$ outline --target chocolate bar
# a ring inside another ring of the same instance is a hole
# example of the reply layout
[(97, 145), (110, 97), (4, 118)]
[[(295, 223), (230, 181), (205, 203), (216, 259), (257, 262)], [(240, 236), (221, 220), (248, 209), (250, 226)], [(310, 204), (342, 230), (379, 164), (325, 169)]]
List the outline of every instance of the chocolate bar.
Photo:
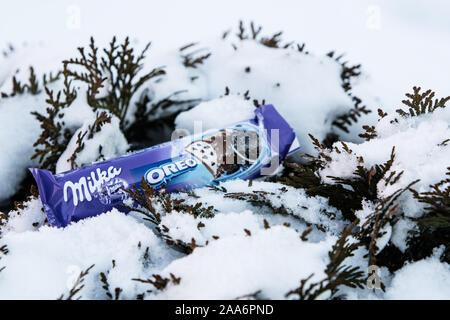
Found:
[(221, 129), (207, 131), (202, 133), (184, 137), (119, 157), (55, 175), (46, 170), (34, 168), (30, 169), (36, 181), (42, 203), (50, 224), (57, 227), (64, 227), (71, 223), (109, 211), (115, 207), (122, 212), (127, 210), (121, 205), (129, 195), (124, 191), (134, 185), (139, 188), (143, 177), (152, 188), (159, 189), (164, 185), (166, 192), (186, 190), (233, 179), (253, 179), (273, 173), (285, 157), (299, 149), (299, 144), (293, 130), (271, 104), (255, 108), (255, 118), (242, 121)]

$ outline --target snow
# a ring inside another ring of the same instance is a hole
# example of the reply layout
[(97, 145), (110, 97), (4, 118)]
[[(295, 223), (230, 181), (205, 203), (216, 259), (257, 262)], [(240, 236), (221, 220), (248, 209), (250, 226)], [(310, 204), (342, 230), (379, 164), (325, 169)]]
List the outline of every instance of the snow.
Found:
[[(22, 232), (10, 231), (1, 238), (1, 244), (7, 243), (10, 252), (0, 262), (7, 267), (0, 273), (0, 281), (2, 285), (0, 292), (0, 299), (55, 299), (69, 291), (73, 284), (73, 278), (92, 264), (96, 264), (85, 280), (85, 287), (80, 295), (85, 299), (93, 299), (104, 298), (104, 292), (99, 291), (100, 272), (106, 272), (111, 269), (111, 286), (118, 284), (123, 290), (123, 298), (135, 298), (135, 293), (139, 291), (140, 284), (130, 279), (141, 277), (144, 273), (144, 263), (143, 258), (146, 247), (150, 248), (146, 271), (157, 272), (170, 262), (174, 258), (178, 257), (178, 253), (168, 250), (161, 241), (141, 223), (115, 210), (109, 213), (74, 224), (64, 229), (60, 229), (44, 226), (36, 231), (26, 231)], [(116, 266), (112, 270), (112, 259)]]
[[(243, 193), (264, 192), (263, 196), (273, 208), (280, 208), (287, 212), (284, 214), (274, 215), (271, 210), (267, 211), (260, 207), (251, 205), (248, 201), (243, 201), (231, 198), (207, 188), (196, 189), (194, 192), (205, 206), (212, 206), (220, 212), (224, 213), (237, 212), (242, 212), (246, 210), (251, 210), (261, 215), (260, 220), (261, 226), (265, 218), (271, 224), (281, 224), (288, 222), (296, 226), (299, 230), (304, 231), (306, 227), (305, 223), (318, 225), (324, 228), (332, 234), (338, 234), (343, 228), (342, 214), (338, 210), (328, 205), (328, 200), (322, 197), (308, 197), (303, 189), (297, 189), (277, 183), (272, 183), (261, 181), (253, 181), (250, 187), (247, 181), (238, 180), (222, 182), (219, 187), (225, 188), (227, 193), (231, 194), (236, 193)], [(186, 202), (190, 204), (195, 204), (196, 200), (186, 198)], [(313, 233), (310, 238), (313, 241), (315, 234)], [(181, 194), (178, 197), (184, 198)]]
[(355, 212), (355, 216), (360, 220), (358, 224), (360, 225), (358, 226), (363, 226), (368, 220), (370, 216), (374, 211), (375, 210), (375, 206), (372, 202), (368, 201), (362, 201), (362, 209)]
[[(46, 106), (46, 95), (44, 91), (36, 95), (22, 95), (6, 98), (0, 98), (0, 144), (5, 151), (0, 156), (0, 181), (9, 181), (0, 185), (0, 203), (16, 193), (20, 183), (25, 177), (27, 167), (36, 166), (39, 162), (30, 159), (34, 151), (33, 145), (41, 131), (39, 123), (31, 113), (33, 110), (44, 114)], [(42, 85), (42, 75), (52, 72), (54, 76), (60, 65), (64, 52), (71, 52), (72, 47), (59, 48), (54, 46), (44, 46), (37, 44), (22, 45), (14, 48), (14, 52), (6, 57), (2, 55), (0, 59), (0, 93), (12, 93), (12, 77), (15, 76), (22, 84), (27, 82), (30, 75), (29, 66), (33, 67), (40, 85)]]
[[(90, 164), (99, 160), (100, 154), (99, 148), (101, 145), (101, 154), (105, 160), (115, 157), (123, 155), (127, 152), (129, 146), (125, 137), (120, 129), (120, 123), (118, 118), (113, 115), (108, 115), (111, 119), (111, 121), (102, 125), (102, 129), (98, 132), (94, 133), (93, 137), (89, 140), (88, 133), (83, 140), (84, 146), (82, 150), (77, 155), (75, 161), (76, 168), (88, 164)], [(56, 165), (56, 173), (59, 173), (67, 171), (71, 169), (70, 159), (77, 146), (78, 135), (90, 131), (90, 126), (92, 126), (95, 118), (85, 120), (85, 121), (82, 127), (77, 130), (73, 135), (65, 151), (63, 152)]]
[[(37, 112), (44, 115), (48, 104), (44, 103), (48, 96), (42, 91), (36, 95), (25, 94), (7, 98), (0, 98), (0, 110), (1, 114), (0, 121), (0, 143), (7, 152), (0, 154), (0, 165), (2, 169), (0, 173), (0, 180), (9, 182), (0, 184), (0, 202), (7, 199), (16, 193), (20, 183), (25, 177), (27, 168), (39, 166), (38, 159), (30, 159), (34, 153), (35, 147), (32, 146), (38, 138), (41, 132), (40, 124), (31, 112)], [(72, 105), (64, 111), (65, 116), (64, 118), (65, 126), (69, 129), (75, 130), (79, 128), (85, 120), (94, 117), (93, 112), (86, 103), (82, 100), (84, 96), (80, 94)], [(49, 84), (50, 89), (56, 92), (62, 87), (60, 83)], [(8, 88), (9, 81), (2, 87), (0, 87), (0, 92), (11, 92)]]
[(6, 224), (1, 228), (1, 232), (10, 232), (21, 233), (27, 231), (34, 231), (41, 227), (46, 222), (46, 218), (45, 214), (42, 209), (42, 204), (40, 198), (34, 198), (24, 203), (24, 210), (14, 210), (9, 213), (9, 218)]
[(417, 224), (413, 221), (407, 218), (402, 218), (394, 225), (392, 233), (391, 242), (404, 253), (407, 248), (407, 244), (408, 232), (416, 229)]
[[(218, 215), (213, 218), (201, 218), (195, 219), (192, 215), (172, 213), (163, 217), (161, 224), (169, 228), (168, 234), (175, 239), (179, 239), (188, 243), (194, 238), (197, 245), (204, 245), (208, 241), (212, 241), (216, 237), (222, 238), (228, 236), (243, 234), (245, 229), (249, 230), (250, 232), (258, 229), (262, 226), (259, 222), (257, 216), (249, 210), (245, 210), (240, 213), (231, 213)], [(204, 227), (198, 227), (199, 223), (203, 223)]]
[[(127, 216), (115, 210), (111, 212), (72, 224), (64, 229), (52, 228), (46, 225), (42, 226), (44, 214), (38, 198), (25, 203), (25, 208), (14, 213), (4, 228), (0, 245), (7, 244), (10, 252), (1, 261), (5, 268), (0, 275), (2, 286), (0, 298), (30, 298), (53, 299), (68, 291), (67, 281), (92, 264), (96, 264), (85, 280), (86, 287), (80, 294), (83, 299), (104, 298), (105, 292), (98, 285), (100, 271), (107, 273), (109, 286), (123, 288), (122, 298), (133, 298), (148, 286), (130, 279), (147, 279), (155, 273), (167, 278), (171, 273), (182, 279), (180, 284), (146, 297), (150, 299), (173, 298), (199, 299), (204, 298), (233, 298), (261, 290), (264, 297), (282, 299), (288, 291), (297, 287), (300, 280), (315, 272), (312, 281), (324, 279), (323, 271), (328, 261), (328, 252), (336, 238), (316, 229), (307, 236), (310, 241), (301, 241), (300, 236), (307, 228), (305, 222), (288, 215), (273, 215), (247, 202), (226, 198), (217, 199), (217, 194), (206, 188), (196, 190), (196, 194), (203, 194), (201, 201), (206, 207), (212, 201), (218, 211), (210, 218), (201, 218), (182, 212), (173, 211), (163, 216), (161, 224), (169, 229), (168, 235), (174, 239), (189, 242), (194, 238), (198, 246), (190, 256), (184, 256), (172, 250), (154, 235), (151, 227), (141, 222), (134, 214)], [(296, 215), (307, 221), (329, 224), (328, 228), (336, 232), (341, 226), (338, 220), (318, 220), (314, 212), (331, 209), (337, 217), (340, 213), (328, 207), (326, 199), (308, 197), (299, 190), (288, 187), (285, 199), (273, 195), (269, 198), (273, 205), (284, 205)], [(240, 192), (246, 187), (247, 192), (262, 190), (278, 193), (282, 185), (255, 180), (250, 188), (245, 181), (231, 181), (220, 185), (230, 192)], [(142, 261), (146, 246), (150, 248), (149, 266)], [(39, 226), (33, 226), (34, 221), (41, 221)], [(13, 285), (22, 277), (19, 285)], [(221, 285), (230, 281), (233, 285)], [(269, 229), (265, 225), (264, 220), (268, 221)], [(112, 269), (112, 259), (116, 265)], [(205, 226), (199, 227), (200, 221)]]
[(398, 271), (396, 272), (391, 284), (386, 293), (386, 298), (394, 300), (404, 299), (413, 300), (423, 299), (432, 300), (448, 300), (450, 297), (450, 264), (440, 262), (438, 257), (433, 256), (423, 260), (408, 264)]
[[(280, 299), (290, 290), (296, 288), (300, 280), (315, 272), (312, 281), (322, 279), (327, 260), (327, 253), (336, 238), (323, 235), (310, 242), (301, 241), (300, 235), (307, 227), (294, 220), (291, 226), (282, 225), (288, 218), (278, 219), (248, 210), (240, 212), (217, 212), (213, 218), (197, 218), (182, 212), (172, 212), (162, 217), (162, 224), (169, 228), (170, 237), (188, 242), (194, 237), (198, 246), (190, 256), (183, 257), (159, 240), (151, 229), (132, 216), (126, 216), (116, 210), (72, 224), (64, 229), (52, 228), (46, 225), (36, 227), (31, 224), (36, 220), (42, 221), (43, 216), (39, 199), (35, 199), (26, 203), (26, 207), (13, 215), (3, 230), (4, 234), (0, 244), (7, 244), (10, 252), (0, 262), (7, 267), (0, 274), (1, 287), (0, 298), (53, 299), (70, 289), (69, 280), (91, 265), (96, 264), (84, 281), (86, 286), (80, 294), (83, 299), (104, 298), (104, 294), (98, 285), (100, 271), (108, 274), (108, 282), (111, 288), (118, 287), (123, 289), (122, 298), (134, 298), (136, 294), (143, 292), (146, 285), (130, 280), (134, 278), (145, 279), (156, 273), (168, 277), (171, 273), (182, 278), (180, 286), (171, 286), (156, 295), (148, 295), (150, 299), (171, 298), (206, 299), (215, 298), (227, 299), (262, 290), (264, 297)], [(242, 187), (242, 181), (235, 181), (223, 185), (232, 190)], [(144, 265), (143, 258), (146, 246), (150, 249), (148, 263)], [(269, 220), (270, 228), (266, 230), (262, 218)], [(231, 280), (233, 284), (226, 286), (222, 284)], [(204, 223), (204, 227), (198, 228), (199, 221)], [(256, 183), (256, 190), (264, 182)], [(307, 238), (314, 239), (314, 232)], [(250, 231), (250, 237), (243, 229)], [(115, 267), (110, 266), (113, 259)], [(20, 284), (15, 285), (20, 277)]]
[[(404, 118), (395, 113), (382, 117), (375, 127), (377, 137), (359, 144), (347, 143), (351, 153), (334, 150), (328, 153), (332, 160), (320, 172), (321, 179), (328, 183), (335, 183), (330, 176), (335, 176), (343, 178), (352, 178), (358, 165), (363, 165), (367, 170), (377, 164), (383, 164), (389, 159), (393, 147), (395, 147), (395, 156), (393, 164), (389, 172), (403, 173), (399, 180), (394, 184), (386, 184), (383, 178), (377, 185), (378, 194), (380, 198), (385, 198), (414, 181), (421, 179), (412, 187), (419, 192), (429, 191), (429, 186), (440, 182), (446, 174), (450, 156), (450, 149), (442, 144), (450, 135), (450, 108), (439, 108), (432, 113), (424, 114), (419, 116)], [(402, 215), (400, 219), (394, 226), (385, 225), (386, 234), (378, 240), (377, 245), (381, 250), (390, 241), (403, 252), (406, 250), (409, 231), (415, 229), (416, 225), (410, 218), (417, 218), (421, 216), (424, 205), (415, 200), (412, 193), (408, 191), (401, 195), (399, 199), (399, 210)], [(363, 209), (354, 213), (361, 220), (361, 226), (371, 212), (375, 212), (375, 204), (363, 200)], [(338, 142), (333, 145), (342, 149), (342, 143)], [(358, 160), (361, 156), (363, 160), (363, 164)]]
[(39, 135), (41, 130), (39, 124), (29, 112), (37, 110), (44, 111), (44, 106), (42, 100), (34, 96), (28, 95), (12, 99), (0, 99), (0, 110), (1, 114), (0, 121), (0, 144), (3, 150), (8, 150), (0, 155), (0, 182), (0, 202), (7, 199), (14, 194), (19, 189), (19, 184), (25, 177), (26, 173), (25, 168), (37, 165), (37, 160), (30, 160), (31, 155), (34, 153), (33, 143)]
[[(9, 4), (0, 14), (0, 29), (9, 31), (0, 36), (1, 49), (8, 43), (18, 44), (40, 40), (61, 44), (70, 40), (82, 44), (92, 35), (108, 41), (113, 33), (119, 36), (132, 35), (142, 41), (150, 39), (157, 50), (186, 44), (190, 41), (198, 41), (208, 37), (214, 37), (237, 24), (239, 19), (252, 20), (263, 25), (267, 32), (284, 31), (285, 38), (305, 42), (308, 49), (312, 48), (320, 54), (333, 50), (344, 53), (349, 61), (361, 62), (371, 78), (369, 88), (379, 88), (376, 95), (382, 100), (373, 104), (395, 106), (406, 90), (417, 84), (445, 93), (447, 72), (450, 66), (446, 53), (450, 48), (449, 42), (442, 40), (448, 38), (450, 31), (448, 19), (449, 7), (445, 0), (435, 0), (430, 4), (421, 0), (377, 1), (346, 0), (338, 2), (327, 0), (314, 2), (301, 0), (293, 2), (284, 0), (277, 6), (270, 0), (246, 1), (231, 0), (218, 11), (215, 3), (200, 0), (190, 3), (181, 0), (161, 1), (144, 4), (137, 0), (132, 0), (126, 5), (118, 1), (97, 0), (95, 4), (86, 0), (62, 0), (56, 4), (48, 0), (38, 3), (21, 0)], [(149, 19), (148, 12), (162, 12)], [(99, 28), (99, 17), (109, 17), (101, 20), (103, 27)], [(11, 24), (18, 27), (10, 29)]]
[[(360, 164), (357, 157), (353, 154), (343, 153), (339, 153), (333, 150), (331, 153), (333, 161), (319, 172), (323, 181), (327, 183), (334, 183), (332, 177), (351, 178), (355, 177), (354, 173), (356, 168)], [(340, 148), (339, 142), (335, 144)]]
[[(447, 171), (450, 148), (441, 144), (450, 137), (450, 107), (417, 117), (403, 118), (394, 112), (413, 85), (434, 89), (438, 97), (448, 95), (449, 45), (450, 27), (448, 18), (450, 6), (444, 1), (352, 1), (282, 2), (276, 5), (270, 1), (246, 2), (231, 0), (219, 12), (212, 2), (161, 1), (148, 3), (108, 1), (42, 1), (38, 4), (18, 0), (7, 4), (0, 12), (0, 29), (9, 31), (0, 34), (0, 48), (15, 47), (12, 53), (0, 56), (0, 92), (11, 92), (13, 75), (23, 83), (27, 81), (31, 65), (42, 84), (42, 75), (59, 70), (63, 59), (77, 56), (76, 47), (86, 45), (92, 33), (99, 47), (107, 45), (112, 35), (132, 35), (131, 44), (140, 51), (149, 39), (153, 41), (145, 60), (143, 73), (161, 66), (167, 74), (150, 80), (133, 98), (126, 119), (131, 124), (134, 120), (135, 102), (148, 98), (147, 111), (166, 98), (181, 103), (174, 106), (152, 110), (148, 119), (176, 115), (175, 127), (191, 132), (221, 127), (253, 116), (253, 99), (273, 104), (296, 131), (303, 153), (315, 154), (308, 133), (322, 141), (329, 133), (336, 133), (352, 149), (350, 153), (335, 150), (327, 154), (333, 159), (319, 172), (323, 183), (334, 183), (330, 176), (351, 178), (359, 164), (367, 168), (387, 162), (395, 145), (395, 160), (390, 172), (404, 172), (395, 185), (377, 184), (379, 198), (386, 197), (420, 178), (413, 188), (420, 192), (428, 191), (430, 185), (440, 181)], [(172, 195), (191, 205), (215, 206), (214, 216), (208, 218), (174, 210), (161, 216), (161, 223), (171, 238), (189, 243), (193, 238), (198, 246), (189, 256), (176, 251), (157, 236), (154, 227), (136, 213), (125, 215), (116, 210), (58, 229), (49, 227), (39, 198), (26, 201), (23, 208), (5, 213), (9, 219), (0, 221), (0, 247), (7, 244), (8, 254), (0, 253), (0, 299), (54, 299), (67, 294), (79, 273), (94, 264), (79, 295), (84, 299), (107, 299), (99, 273), (106, 273), (111, 292), (116, 288), (122, 288), (121, 298), (132, 299), (148, 290), (154, 290), (145, 299), (232, 299), (259, 291), (262, 298), (281, 299), (313, 272), (312, 282), (323, 279), (330, 248), (347, 223), (339, 210), (330, 206), (326, 198), (308, 196), (305, 190), (265, 181), (229, 181), (219, 185), (224, 191), (202, 188), (194, 191), (198, 198), (180, 194)], [(41, 129), (31, 111), (45, 113), (47, 95), (43, 91), (34, 96), (27, 94), (0, 99), (0, 205), (6, 203), (19, 189), (28, 167), (39, 167), (38, 160), (30, 160)], [(450, 266), (440, 260), (439, 247), (431, 257), (406, 264), (393, 273), (383, 266), (379, 272), (387, 291), (340, 287), (338, 294), (345, 294), (347, 299), (450, 299)], [(325, 55), (332, 50), (345, 54), (341, 61), (362, 65), (362, 75), (353, 81), (351, 93), (359, 97), (373, 112), (379, 107), (390, 114), (379, 121), (376, 112), (363, 117), (345, 133), (330, 124), (334, 118), (353, 107), (352, 99), (342, 88), (340, 64)], [(398, 199), (399, 213), (380, 231), (385, 234), (377, 240), (378, 253), (390, 243), (405, 253), (410, 230), (418, 230), (415, 220), (422, 214), (423, 205), (406, 192)], [(91, 139), (85, 139), (84, 149), (77, 156), (75, 165), (80, 166), (100, 160), (99, 145), (105, 159), (125, 154), (130, 147), (115, 116)], [(69, 159), (75, 149), (78, 133), (86, 131), (96, 118), (86, 101), (85, 86), (77, 81), (78, 97), (64, 112), (64, 126), (70, 131), (71, 139), (57, 164), (56, 173), (70, 170)], [(307, 55), (293, 49), (279, 50), (262, 46), (252, 40), (238, 41), (235, 27), (224, 40), (220, 38), (222, 32), (236, 25), (239, 19), (264, 25), (264, 35), (284, 30), (283, 39), (306, 43)], [(180, 277), (180, 284), (171, 283), (162, 291), (131, 279), (149, 279), (155, 274)], [(361, 247), (345, 263), (368, 271), (367, 248)], [(378, 201), (362, 199), (362, 209), (355, 212), (362, 226), (375, 210)], [(185, 68), (182, 56), (190, 53), (196, 56), (211, 53), (210, 57), (195, 68)], [(368, 142), (358, 137), (362, 124), (375, 125), (377, 137)], [(237, 193), (255, 194), (265, 205), (229, 196)], [(61, 80), (49, 85), (55, 93), (62, 88)], [(184, 50), (178, 50), (191, 41), (198, 44)], [(300, 236), (311, 227), (307, 242)], [(269, 206), (282, 211), (275, 215)], [(226, 86), (231, 94), (225, 96)]]
[[(338, 176), (344, 178), (353, 177), (353, 172), (359, 164), (357, 157), (363, 157), (364, 161), (363, 165), (368, 169), (377, 164), (382, 164), (389, 160), (393, 147), (395, 147), (395, 158), (390, 172), (403, 173), (398, 182), (392, 185), (385, 185), (384, 179), (378, 183), (378, 191), (381, 197), (387, 197), (400, 188), (403, 188), (417, 179), (421, 179), (413, 188), (420, 192), (428, 191), (429, 185), (439, 182), (446, 173), (450, 156), (450, 149), (440, 144), (450, 136), (450, 108), (439, 108), (432, 113), (409, 118), (404, 118), (394, 114), (383, 117), (375, 127), (378, 137), (360, 144), (348, 143), (348, 147), (352, 150), (351, 154), (344, 152), (339, 153), (334, 150), (328, 155), (333, 159), (320, 173), (323, 180), (328, 183), (333, 183), (332, 179), (327, 176)], [(406, 216), (414, 218), (418, 217), (423, 206), (414, 199), (411, 193), (406, 193), (402, 198), (402, 206)], [(340, 148), (342, 143), (338, 142), (334, 145)], [(396, 118), (399, 123), (391, 123)]]
[(326, 276), (323, 271), (327, 262), (327, 253), (331, 245), (330, 240), (319, 243), (310, 243), (300, 240), (297, 233), (291, 229), (282, 226), (278, 226), (265, 230), (259, 230), (250, 236), (242, 235), (229, 236), (225, 239), (213, 242), (203, 248), (196, 248), (191, 255), (174, 261), (163, 270), (162, 274), (167, 276), (171, 273), (181, 278), (180, 285), (171, 285), (164, 291), (151, 298), (162, 299), (232, 299), (261, 290), (264, 299), (284, 299), (287, 292), (299, 286), (299, 281), (314, 273), (312, 281), (319, 281)]
[[(337, 237), (329, 235), (341, 230), (342, 224), (338, 219), (327, 221), (329, 230), (325, 232), (317, 230), (308, 235), (308, 241), (301, 241), (300, 236), (307, 228), (304, 222), (322, 222), (313, 219), (308, 213), (316, 218), (322, 210), (331, 210), (324, 198), (301, 196), (301, 190), (287, 187), (286, 198), (268, 197), (274, 206), (282, 204), (307, 221), (302, 222), (289, 216), (269, 214), (259, 207), (254, 206), (245, 201), (223, 197), (207, 188), (194, 190), (204, 205), (214, 204), (217, 210), (212, 218), (195, 217), (183, 212), (173, 211), (163, 215), (161, 224), (167, 227), (172, 238), (189, 242), (194, 238), (197, 245), (192, 254), (186, 256), (173, 250), (154, 234), (152, 228), (134, 215), (124, 215), (116, 210), (72, 224), (64, 229), (51, 228), (45, 224), (39, 198), (25, 203), (25, 209), (10, 213), (11, 217), (3, 229), (0, 245), (7, 244), (9, 253), (0, 260), (0, 264), (7, 267), (0, 273), (0, 298), (26, 298), (53, 299), (68, 291), (77, 275), (91, 265), (96, 264), (85, 279), (86, 287), (78, 294), (84, 299), (105, 299), (105, 292), (99, 285), (101, 271), (106, 274), (111, 289), (122, 288), (121, 298), (131, 299), (153, 287), (149, 284), (140, 283), (131, 279), (150, 279), (154, 273), (170, 279), (170, 273), (181, 279), (179, 284), (169, 283), (166, 289), (145, 295), (145, 299), (232, 299), (260, 291), (260, 297), (268, 299), (284, 299), (286, 293), (299, 285), (299, 281), (314, 273), (311, 282), (323, 280), (329, 252)], [(348, 299), (361, 299), (448, 298), (449, 265), (439, 262), (437, 252), (434, 257), (407, 265), (392, 275), (382, 267), (381, 277), (388, 289), (385, 295), (378, 291), (344, 288), (338, 292), (346, 295)], [(250, 188), (247, 181), (230, 181), (219, 185), (229, 193), (242, 192), (245, 186), (247, 192), (262, 190), (275, 193), (282, 185), (254, 180)], [(363, 270), (367, 269), (366, 248), (360, 248), (346, 263), (359, 266)], [(270, 227), (266, 229), (262, 220), (267, 220)], [(174, 195), (181, 198), (190, 199), (182, 194)], [(149, 257), (144, 258), (147, 246)]]
[(242, 96), (234, 95), (231, 95), (201, 103), (190, 110), (179, 114), (175, 120), (175, 125), (178, 130), (184, 129), (191, 134), (197, 134), (206, 130), (222, 128), (245, 119), (250, 119), (254, 118), (254, 111), (255, 107), (251, 101), (245, 100)]
[[(226, 97), (219, 101), (199, 105), (193, 109), (182, 114), (177, 119), (176, 124), (177, 128), (192, 130), (195, 121), (200, 121), (207, 127), (222, 127), (232, 120), (248, 118), (250, 104), (253, 99), (273, 104), (281, 114), (286, 119), (296, 132), (305, 153), (313, 153), (311, 142), (308, 137), (308, 133), (315, 135), (319, 140), (323, 140), (327, 134), (336, 130), (332, 126), (332, 120), (337, 116), (345, 113), (353, 107), (353, 102), (341, 86), (341, 65), (333, 59), (326, 56), (317, 56), (311, 53), (306, 55), (298, 52), (295, 48), (280, 50), (263, 46), (251, 40), (240, 42), (230, 35), (230, 39), (213, 41), (208, 48), (212, 55), (201, 65), (196, 68), (198, 73), (197, 77), (205, 80), (200, 82), (200, 86), (207, 84), (205, 95), (196, 97), (203, 100), (211, 100), (224, 94), (227, 86), (232, 93), (243, 95), (248, 91), (251, 98), (248, 104), (238, 103), (233, 107), (227, 104), (235, 98)], [(156, 92), (160, 91), (160, 85), (164, 88), (163, 93), (171, 83), (170, 92), (176, 92), (187, 88), (192, 81), (190, 77), (182, 82), (178, 73), (171, 74), (170, 70), (166, 70), (168, 80), (152, 83), (152, 90)], [(210, 124), (212, 113), (216, 119)], [(267, 63), (272, 67), (267, 69)], [(315, 92), (322, 92), (318, 96)]]

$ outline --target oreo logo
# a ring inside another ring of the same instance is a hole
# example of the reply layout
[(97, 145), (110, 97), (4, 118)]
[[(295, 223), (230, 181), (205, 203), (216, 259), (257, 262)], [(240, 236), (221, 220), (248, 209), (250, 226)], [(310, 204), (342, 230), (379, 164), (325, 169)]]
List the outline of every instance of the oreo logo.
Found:
[(196, 167), (198, 163), (194, 158), (188, 158), (190, 159), (185, 159), (174, 162), (168, 163), (158, 167), (149, 169), (144, 176), (145, 180), (152, 186), (158, 186), (164, 182), (175, 176), (179, 175), (192, 169)]

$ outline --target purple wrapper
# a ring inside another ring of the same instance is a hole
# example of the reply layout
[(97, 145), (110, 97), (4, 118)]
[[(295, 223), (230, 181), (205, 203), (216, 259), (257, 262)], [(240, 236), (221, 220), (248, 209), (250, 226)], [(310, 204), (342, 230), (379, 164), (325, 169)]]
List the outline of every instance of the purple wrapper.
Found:
[(122, 190), (135, 186), (139, 187), (143, 176), (152, 187), (158, 189), (164, 184), (167, 192), (190, 189), (233, 179), (254, 179), (272, 173), (285, 157), (299, 149), (299, 145), (293, 130), (271, 104), (255, 108), (255, 117), (220, 129), (207, 131), (197, 135), (185, 137), (112, 159), (55, 175), (48, 171), (34, 168), (30, 169), (36, 181), (42, 203), (50, 224), (57, 227), (64, 227), (71, 223), (109, 211), (114, 207), (124, 212), (121, 205), (128, 195)]

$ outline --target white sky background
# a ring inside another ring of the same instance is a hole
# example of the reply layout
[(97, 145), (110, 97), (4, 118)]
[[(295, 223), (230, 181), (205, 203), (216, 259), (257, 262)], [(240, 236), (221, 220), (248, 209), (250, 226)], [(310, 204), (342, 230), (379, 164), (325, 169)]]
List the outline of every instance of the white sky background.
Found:
[(91, 34), (98, 39), (108, 40), (114, 35), (122, 36), (127, 35), (143, 41), (153, 41), (153, 50), (176, 48), (187, 43), (220, 36), (223, 31), (236, 26), (240, 19), (253, 20), (264, 27), (267, 34), (283, 30), (285, 39), (306, 43), (307, 49), (316, 54), (323, 54), (333, 49), (346, 54), (351, 63), (362, 63), (364, 69), (371, 79), (361, 90), (381, 97), (380, 104), (392, 104), (386, 110), (399, 106), (404, 93), (411, 90), (413, 85), (431, 88), (443, 95), (450, 94), (448, 75), (450, 70), (450, 0), (385, 0), (307, 1), (229, 0), (225, 1), (175, 0), (154, 1), (124, 0), (2, 0), (0, 15), (0, 43), (2, 48), (7, 43), (17, 44), (39, 41), (64, 44), (68, 41), (86, 45)]

